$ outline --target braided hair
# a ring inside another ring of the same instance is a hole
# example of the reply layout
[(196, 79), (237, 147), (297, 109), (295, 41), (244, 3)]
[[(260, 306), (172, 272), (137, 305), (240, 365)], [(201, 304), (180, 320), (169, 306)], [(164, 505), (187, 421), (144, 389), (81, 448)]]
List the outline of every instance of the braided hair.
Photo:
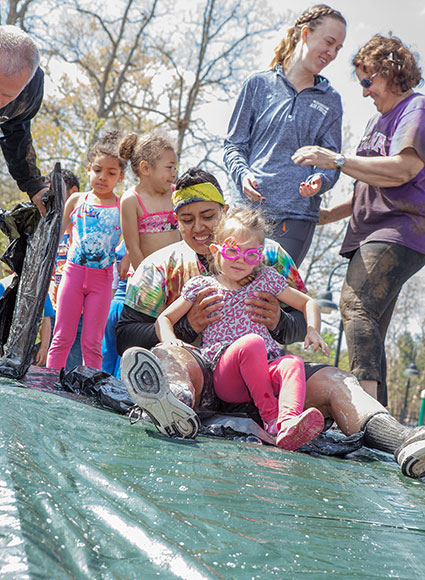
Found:
[(275, 55), (269, 66), (273, 69), (276, 65), (280, 65), (284, 70), (289, 64), (293, 56), (296, 47), (301, 37), (301, 31), (304, 25), (308, 25), (309, 30), (313, 31), (321, 24), (324, 18), (329, 17), (339, 21), (346, 25), (346, 21), (340, 12), (325, 4), (318, 4), (304, 11), (298, 18), (293, 26), (289, 28), (286, 35), (275, 48)]

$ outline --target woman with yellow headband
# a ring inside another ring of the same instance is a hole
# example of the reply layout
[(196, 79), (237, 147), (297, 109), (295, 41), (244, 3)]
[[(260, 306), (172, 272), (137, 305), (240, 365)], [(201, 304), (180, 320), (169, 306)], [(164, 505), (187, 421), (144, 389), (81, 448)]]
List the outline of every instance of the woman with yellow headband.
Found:
[[(143, 261), (133, 278), (117, 331), (117, 347), (123, 356), (122, 377), (131, 396), (138, 405), (149, 413), (160, 432), (170, 437), (196, 437), (199, 427), (199, 420), (194, 408), (204, 407), (214, 409), (211, 371), (193, 348), (174, 346), (166, 349), (160, 346), (155, 330), (155, 318), (177, 296), (188, 279), (208, 270), (207, 257), (214, 227), (225, 209), (224, 198), (217, 201), (201, 200), (194, 194), (191, 203), (180, 191), (201, 183), (213, 183), (221, 194), (220, 186), (212, 175), (197, 169), (191, 169), (175, 184), (180, 192), (176, 194), (177, 217), (183, 241), (156, 252)], [(404, 474), (413, 478), (423, 477), (425, 473), (425, 428), (410, 429), (402, 426), (382, 405), (363, 390), (353, 375), (330, 366), (305, 362), (306, 390), (305, 409), (316, 407), (327, 418), (333, 418), (346, 436), (363, 430), (365, 446), (394, 454)], [(265, 324), (275, 340), (282, 344), (303, 340), (306, 329), (302, 313), (289, 314), (280, 309), (278, 301), (267, 292), (258, 292), (255, 297), (245, 300), (253, 320)], [(193, 342), (208, 323), (220, 318), (220, 295), (199, 296), (190, 312), (175, 326), (176, 336), (186, 342)], [(274, 266), (300, 290), (303, 286), (293, 262), (278, 244), (266, 239), (265, 249), (266, 264)]]
[[(155, 252), (145, 259), (128, 282), (126, 296), (122, 313), (116, 329), (118, 353), (122, 354), (127, 349), (134, 346), (150, 349), (159, 343), (155, 329), (156, 317), (180, 296), (184, 284), (194, 276), (209, 275), (209, 247), (213, 240), (213, 231), (223, 213), (227, 208), (220, 186), (214, 176), (199, 169), (192, 169), (178, 179), (173, 197), (173, 203), (182, 240)], [(274, 336), (278, 341), (291, 342), (292, 317), (281, 314), (277, 301), (268, 292), (261, 292), (247, 303), (247, 309), (258, 322), (262, 322), (272, 331), (278, 332)], [(192, 311), (175, 326), (178, 337), (188, 343), (193, 342), (206, 325), (221, 318), (216, 309), (220, 302), (220, 296), (216, 294), (208, 295), (205, 291), (199, 293), (199, 297)], [(189, 403), (199, 405), (203, 392), (203, 404), (211, 392), (204, 380), (211, 385), (206, 366), (192, 348), (182, 354), (186, 357), (179, 380), (186, 385), (193, 368), (193, 392), (187, 394), (185, 401)], [(276, 242), (267, 239), (264, 252), (266, 264), (275, 266), (287, 279), (292, 286), (299, 290), (306, 290), (292, 260)], [(191, 427), (185, 426), (178, 428), (183, 435), (189, 436)], [(199, 364), (193, 366), (194, 357)], [(122, 377), (127, 376), (123, 368)]]

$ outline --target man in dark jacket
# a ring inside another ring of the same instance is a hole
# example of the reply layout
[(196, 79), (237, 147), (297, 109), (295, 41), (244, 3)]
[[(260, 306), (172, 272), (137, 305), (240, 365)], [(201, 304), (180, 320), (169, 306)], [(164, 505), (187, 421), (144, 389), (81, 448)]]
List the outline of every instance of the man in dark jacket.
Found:
[(0, 26), (0, 144), (9, 172), (21, 190), (27, 193), (42, 215), (46, 213), (42, 198), (47, 189), (36, 163), (36, 155), (32, 144), (31, 127), (31, 121), (39, 110), (43, 98), (44, 74), (39, 66), (40, 58), (38, 50), (32, 39), (23, 31), (16, 26)]

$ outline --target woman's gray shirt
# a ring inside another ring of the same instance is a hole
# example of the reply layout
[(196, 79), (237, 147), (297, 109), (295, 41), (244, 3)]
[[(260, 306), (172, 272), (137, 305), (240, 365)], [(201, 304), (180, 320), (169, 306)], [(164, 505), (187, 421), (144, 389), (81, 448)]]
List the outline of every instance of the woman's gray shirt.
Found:
[(309, 181), (315, 173), (323, 177), (320, 194), (332, 188), (338, 179), (339, 172), (335, 170), (317, 170), (310, 166), (303, 167), (292, 162), (291, 157), (298, 148), (307, 145), (318, 145), (339, 152), (341, 147), (342, 106), (340, 96), (323, 76), (318, 76), (315, 86), (305, 89), (298, 93), (294, 86), (286, 79), (280, 66), (252, 75), (245, 82), (234, 109), (224, 147), (224, 162), (236, 185), (242, 200), (247, 203), (247, 198), (242, 193), (242, 179), (246, 173), (252, 172), (257, 179), (259, 192), (267, 199), (260, 205), (266, 216), (275, 220), (292, 219), (303, 219), (318, 222), (321, 195), (303, 199), (299, 193), (300, 183)]

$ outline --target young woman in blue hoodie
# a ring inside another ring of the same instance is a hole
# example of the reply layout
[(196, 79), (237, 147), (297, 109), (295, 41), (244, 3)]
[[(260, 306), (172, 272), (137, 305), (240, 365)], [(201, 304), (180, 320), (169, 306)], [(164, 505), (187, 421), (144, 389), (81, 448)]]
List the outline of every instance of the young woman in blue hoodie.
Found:
[(276, 223), (271, 237), (280, 243), (299, 266), (307, 253), (319, 217), (321, 194), (333, 187), (339, 176), (338, 170), (324, 170), (296, 165), (290, 160), (293, 153), (302, 145), (320, 145), (339, 153), (341, 145), (342, 107), (340, 96), (320, 73), (322, 69), (335, 59), (345, 38), (346, 22), (341, 13), (321, 3), (305, 11), (290, 28), (275, 50), (275, 55), (269, 70), (251, 75), (245, 82), (234, 109), (225, 143), (224, 161), (243, 199), (261, 205), (265, 216)]

